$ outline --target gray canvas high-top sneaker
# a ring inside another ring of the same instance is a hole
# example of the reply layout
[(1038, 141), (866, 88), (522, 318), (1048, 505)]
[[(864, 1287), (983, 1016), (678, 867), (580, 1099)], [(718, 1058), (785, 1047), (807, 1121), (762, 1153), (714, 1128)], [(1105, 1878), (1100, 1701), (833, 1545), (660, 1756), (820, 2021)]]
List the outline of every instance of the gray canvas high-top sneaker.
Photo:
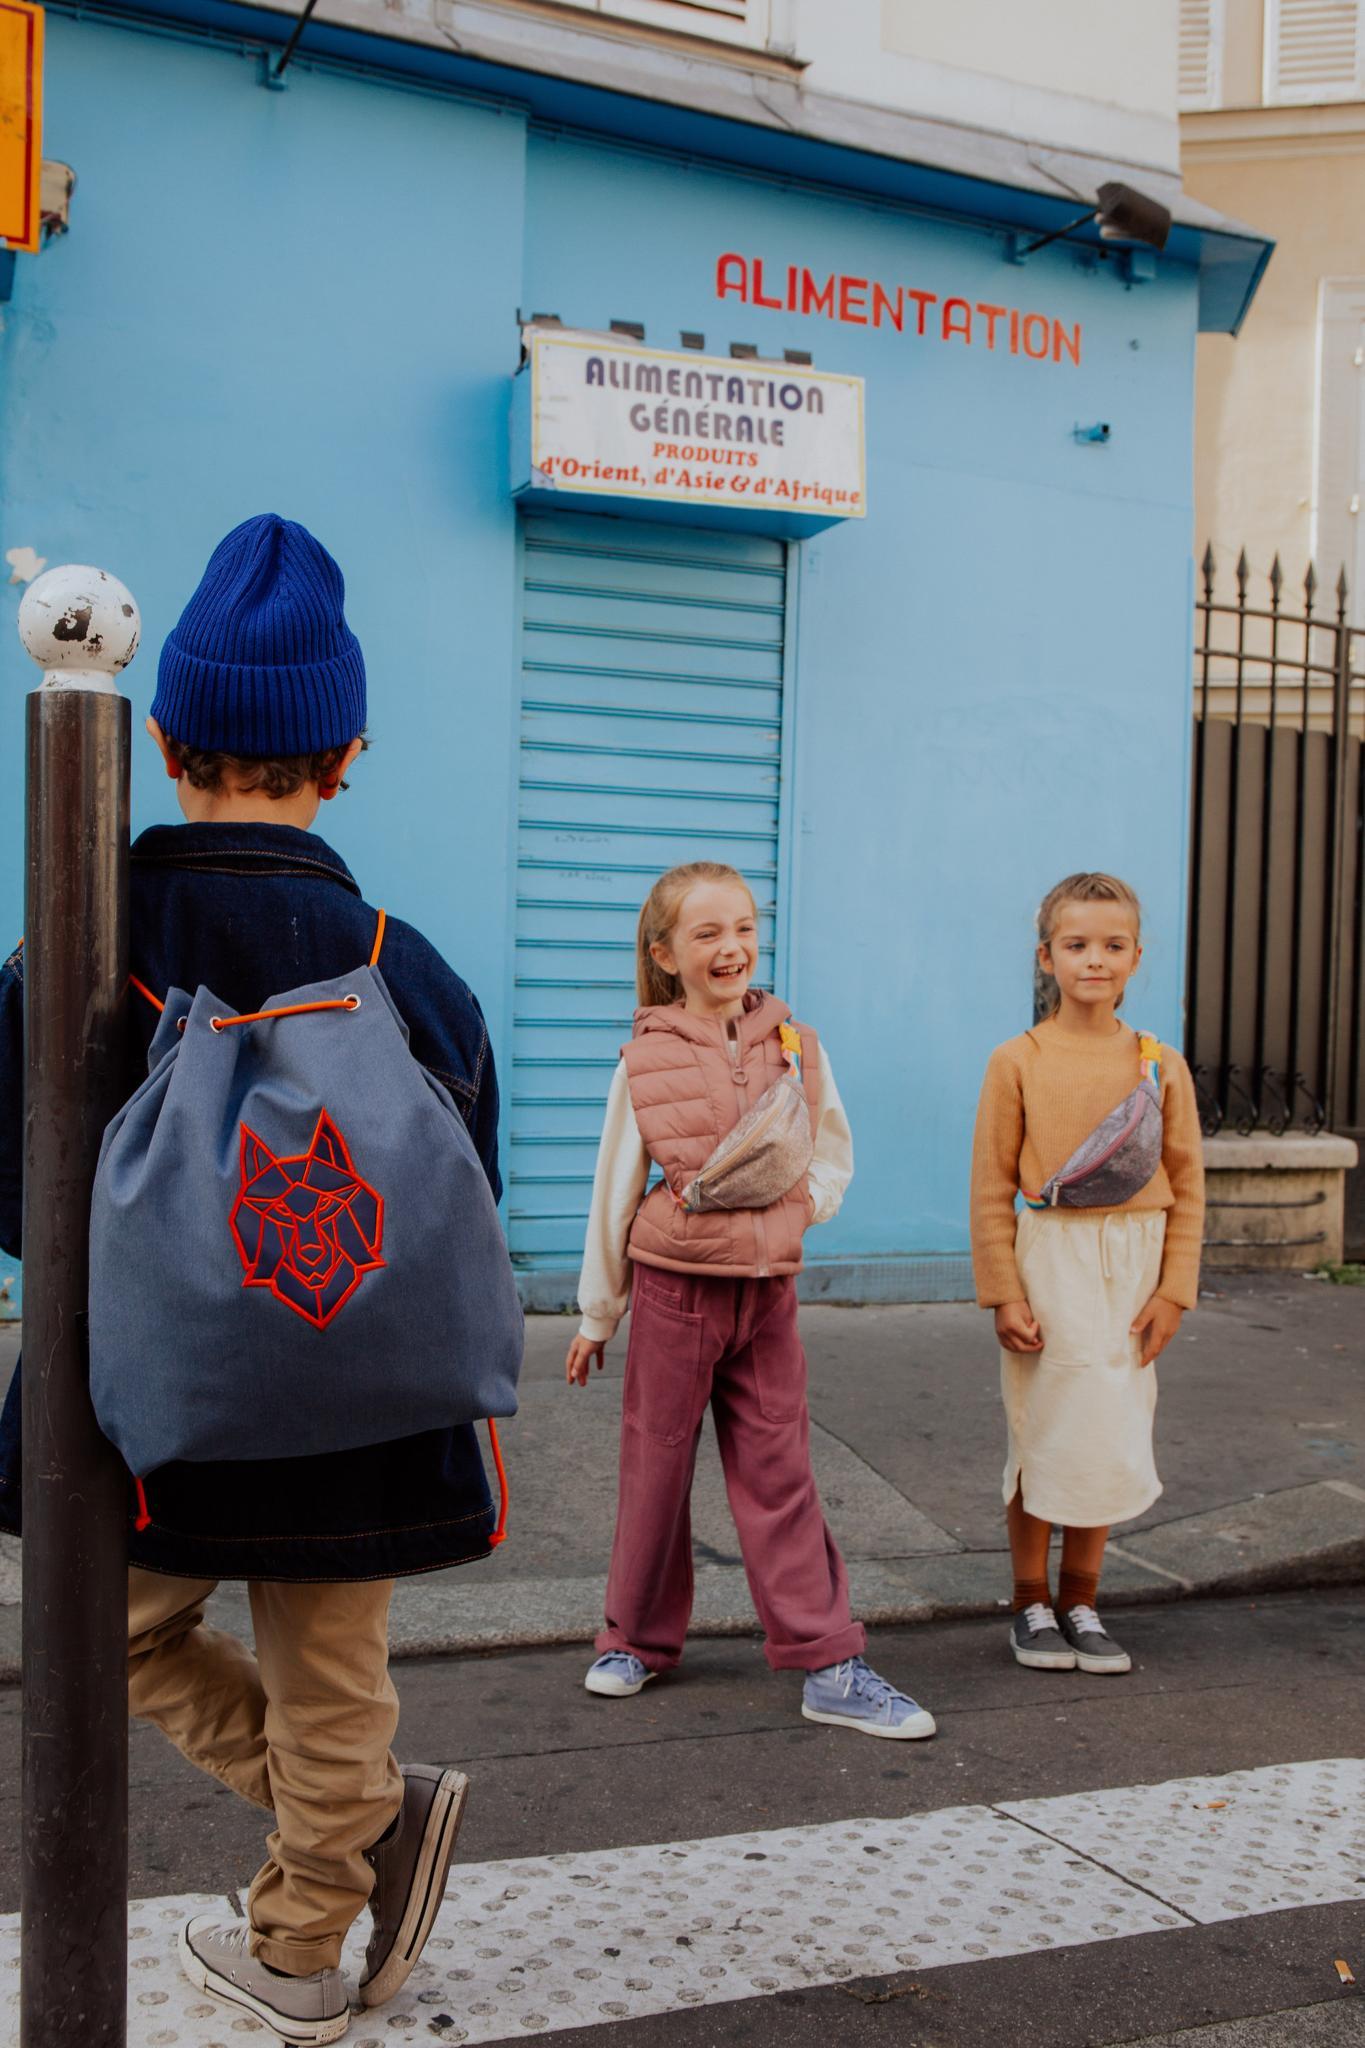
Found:
[(392, 1833), (366, 1854), (377, 1875), (370, 1903), (374, 1925), (360, 1982), (360, 1999), (366, 2007), (378, 2006), (394, 1996), (410, 1974), (428, 1938), (444, 1895), (450, 1862), (468, 1794), (469, 1780), (457, 1770), (425, 1766), (404, 1766), (405, 1799)]
[(179, 1957), (186, 1976), (201, 1992), (251, 2015), (288, 2043), (314, 2048), (340, 2040), (348, 2030), (352, 2013), (340, 1970), (327, 1968), (303, 1977), (292, 1977), (273, 1971), (248, 1952), (249, 1927), (245, 1921), (219, 1923), (210, 1916), (198, 1916), (184, 1925), (179, 1938)]

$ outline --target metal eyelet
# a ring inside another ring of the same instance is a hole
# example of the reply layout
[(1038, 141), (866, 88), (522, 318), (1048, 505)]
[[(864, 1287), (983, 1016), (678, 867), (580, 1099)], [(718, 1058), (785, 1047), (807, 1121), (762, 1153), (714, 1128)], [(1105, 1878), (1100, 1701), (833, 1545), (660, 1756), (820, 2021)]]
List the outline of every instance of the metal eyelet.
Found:
[(349, 994), (343, 1001), (346, 1008), (350, 1011), (354, 1012), (359, 1010), (362, 1004), (362, 998), (355, 994)]
[(177, 1021), (176, 1027), (179, 1034), (183, 1034), (186, 1028), (187, 1016), (181, 1016)]
[(212, 1015), (209, 1019), (210, 1027), (215, 1033), (221, 1033), (226, 1020)]

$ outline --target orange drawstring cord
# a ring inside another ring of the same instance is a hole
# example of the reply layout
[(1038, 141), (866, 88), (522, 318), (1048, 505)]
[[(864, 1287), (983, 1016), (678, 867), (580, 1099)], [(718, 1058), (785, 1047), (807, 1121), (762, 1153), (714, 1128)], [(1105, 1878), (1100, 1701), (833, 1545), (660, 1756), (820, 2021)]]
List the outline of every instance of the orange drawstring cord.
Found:
[(490, 1538), (490, 1546), (495, 1547), (505, 1542), (508, 1514), (508, 1492), (506, 1471), (501, 1451), (496, 1425), (492, 1418), (488, 1418), (487, 1423), (500, 1490), (500, 1512), (496, 1529)]
[[(343, 1008), (350, 1010), (359, 1009), (361, 1000), (358, 996), (279, 1008), (226, 1019), (210, 1018), (211, 1026), (216, 1032), (234, 1026), (282, 1017)], [(373, 967), (378, 963), (386, 929), (387, 913), (382, 907), (377, 914), (377, 927), (369, 964)], [(129, 984), (159, 1012), (164, 1012), (165, 1004), (137, 977), (129, 973)], [(180, 1028), (185, 1028), (183, 1019)]]
[(212, 1029), (218, 1032), (238, 1026), (290, 1016), (336, 1010), (356, 1011), (360, 1007), (361, 998), (353, 994), (343, 998), (282, 1007), (276, 1009), (226, 1018), (211, 1017), (209, 1021)]
[(151, 1518), (143, 1482), (141, 1478), (134, 1475), (134, 1484), (138, 1510), (134, 1526), (139, 1533), (151, 1525)]
[(130, 985), (148, 1001), (159, 1013), (164, 1011), (165, 1006), (163, 1001), (157, 998), (149, 988), (134, 975), (130, 973), (128, 978)]

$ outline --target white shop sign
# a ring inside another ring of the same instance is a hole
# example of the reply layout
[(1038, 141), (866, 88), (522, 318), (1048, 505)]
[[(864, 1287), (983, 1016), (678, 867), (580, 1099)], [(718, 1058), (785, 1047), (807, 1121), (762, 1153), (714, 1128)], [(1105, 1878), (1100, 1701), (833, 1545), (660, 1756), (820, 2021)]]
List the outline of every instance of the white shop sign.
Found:
[(528, 332), (531, 483), (539, 497), (552, 491), (558, 501), (579, 495), (804, 515), (822, 521), (866, 516), (863, 379), (801, 366), (658, 350), (598, 335), (537, 328)]

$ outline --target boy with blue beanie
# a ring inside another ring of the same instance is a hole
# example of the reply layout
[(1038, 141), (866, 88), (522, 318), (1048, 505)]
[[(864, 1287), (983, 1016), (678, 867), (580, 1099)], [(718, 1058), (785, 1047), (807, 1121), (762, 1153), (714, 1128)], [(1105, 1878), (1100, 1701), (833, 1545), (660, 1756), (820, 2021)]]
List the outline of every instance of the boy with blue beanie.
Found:
[[(388, 1671), (387, 1618), (394, 1577), (486, 1557), (496, 1518), (473, 1430), (466, 1425), (337, 1454), (219, 1464), (164, 1464), (130, 1500), (130, 1711), (159, 1725), (190, 1760), (275, 1817), (265, 1863), (251, 1886), (245, 1922), (198, 1917), (181, 1932), (181, 1962), (194, 1984), (299, 2044), (334, 2042), (349, 2028), (350, 2002), (339, 1966), (344, 1936), (368, 1902), (374, 1922), (359, 1989), (362, 2005), (380, 2005), (400, 1988), (420, 1954), (439, 1908), (468, 1786), (461, 1772), (394, 1762), (397, 1699)], [(131, 853), (131, 969), (148, 991), (209, 986), (240, 1014), (258, 1011), (273, 992), (339, 976), (371, 956), (378, 921), (340, 857), (310, 828), (365, 745), (366, 683), (362, 652), (345, 619), (338, 564), (304, 527), (269, 514), (246, 521), (223, 540), (162, 652), (149, 730), (174, 781), (185, 823), (144, 831)], [(484, 1019), (472, 993), (420, 933), (391, 917), (383, 934), (383, 975), (419, 1061), (453, 1097), (497, 1198), (497, 1087)], [(22, 954), (0, 968), (0, 1247), (19, 1256), (22, 1089)], [(204, 1603), (220, 1579), (248, 1581), (256, 1650), (204, 1624)], [(19, 1375), (0, 1419), (0, 1526), (19, 1530)], [(158, 1019), (151, 1004), (137, 1004), (132, 1094)]]

